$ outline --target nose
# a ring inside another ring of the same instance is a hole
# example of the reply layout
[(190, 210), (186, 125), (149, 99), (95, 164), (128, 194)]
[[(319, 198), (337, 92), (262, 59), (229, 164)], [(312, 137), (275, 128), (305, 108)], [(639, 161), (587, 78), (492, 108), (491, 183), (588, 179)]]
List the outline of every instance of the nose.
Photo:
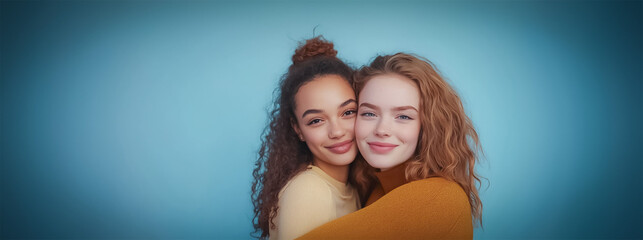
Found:
[(384, 138), (385, 137), (389, 137), (391, 133), (391, 128), (390, 130), (391, 124), (386, 119), (382, 118), (380, 118), (375, 129), (374, 133), (376, 136)]
[(339, 121), (331, 121), (330, 124), (328, 132), (328, 137), (331, 139), (335, 139), (343, 137), (346, 133), (346, 129), (345, 129), (340, 125)]

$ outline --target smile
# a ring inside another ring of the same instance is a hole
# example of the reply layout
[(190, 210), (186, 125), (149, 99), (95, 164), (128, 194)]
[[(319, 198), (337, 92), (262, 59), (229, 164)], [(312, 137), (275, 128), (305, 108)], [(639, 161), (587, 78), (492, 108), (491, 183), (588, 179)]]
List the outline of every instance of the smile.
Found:
[(368, 144), (370, 148), (374, 153), (381, 154), (385, 154), (391, 151), (396, 147), (399, 145), (397, 145), (388, 143), (376, 142), (368, 142)]
[(352, 147), (353, 140), (349, 140), (345, 141), (325, 147), (326, 148), (330, 151), (336, 154), (343, 154), (349, 151)]

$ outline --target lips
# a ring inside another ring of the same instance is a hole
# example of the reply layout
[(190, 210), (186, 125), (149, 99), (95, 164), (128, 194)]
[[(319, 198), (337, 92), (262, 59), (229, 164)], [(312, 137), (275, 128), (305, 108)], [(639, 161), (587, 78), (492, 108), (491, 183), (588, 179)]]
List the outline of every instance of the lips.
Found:
[(349, 140), (328, 146), (324, 147), (326, 148), (330, 151), (336, 154), (343, 154), (347, 152), (351, 149), (353, 141), (354, 140)]
[(378, 142), (368, 142), (369, 147), (374, 153), (381, 154), (385, 154), (391, 151), (396, 147), (399, 145), (397, 145), (388, 143)]

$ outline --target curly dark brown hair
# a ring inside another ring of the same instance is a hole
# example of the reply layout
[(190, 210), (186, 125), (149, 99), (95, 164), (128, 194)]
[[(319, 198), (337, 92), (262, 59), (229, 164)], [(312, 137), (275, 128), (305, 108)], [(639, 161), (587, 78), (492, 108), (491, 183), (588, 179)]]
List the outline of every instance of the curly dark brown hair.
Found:
[(253, 226), (255, 230), (253, 236), (262, 239), (269, 237), (269, 229), (274, 226), (272, 220), (278, 213), (278, 194), (288, 181), (312, 162), (313, 157), (305, 142), (300, 141), (292, 126), (297, 120), (294, 113), (295, 105), (295, 96), (301, 86), (318, 77), (326, 75), (339, 75), (351, 84), (353, 69), (336, 57), (337, 52), (333, 47), (332, 43), (319, 36), (314, 38), (306, 40), (304, 44), (300, 44), (292, 58), (293, 63), (282, 77), (279, 86), (275, 91), (275, 97), (273, 109), (269, 114), (269, 122), (262, 135), (262, 143), (258, 153), (258, 157), (253, 172), (252, 194), (251, 196), (254, 208)]

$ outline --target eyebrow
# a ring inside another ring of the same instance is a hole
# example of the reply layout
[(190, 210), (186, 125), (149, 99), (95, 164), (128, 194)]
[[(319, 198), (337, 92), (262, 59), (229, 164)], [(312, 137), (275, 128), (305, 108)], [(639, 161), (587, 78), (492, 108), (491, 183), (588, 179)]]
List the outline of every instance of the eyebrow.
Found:
[(356, 100), (354, 99), (350, 99), (346, 101), (339, 106), (339, 108), (346, 106), (351, 103), (356, 103)]
[(358, 106), (361, 108), (362, 106), (377, 110), (381, 109), (380, 108), (372, 104), (368, 103), (362, 103)]
[[(393, 108), (392, 110), (396, 111), (411, 110), (415, 110), (416, 112), (420, 112), (414, 107), (409, 105), (407, 106), (402, 106)], [(362, 103), (358, 106), (362, 107), (362, 106), (370, 108), (375, 110), (379, 110), (381, 109), (377, 106), (369, 103)]]
[[(306, 110), (302, 115), (302, 117), (303, 119), (306, 115), (311, 114), (317, 113), (321, 113), (324, 111), (317, 109), (308, 109), (310, 110)], [(338, 108), (344, 107), (351, 103), (356, 103), (356, 100), (354, 99), (351, 99), (347, 100), (341, 104), (340, 105)]]
[(415, 110), (417, 113), (418, 111), (415, 107), (408, 105), (410, 106), (402, 106), (393, 108), (394, 111), (398, 111), (409, 110), (409, 109), (411, 110)]
[(309, 114), (320, 113), (324, 111), (317, 109), (308, 109), (310, 110), (306, 110), (302, 115), (302, 119), (303, 118), (307, 115)]

